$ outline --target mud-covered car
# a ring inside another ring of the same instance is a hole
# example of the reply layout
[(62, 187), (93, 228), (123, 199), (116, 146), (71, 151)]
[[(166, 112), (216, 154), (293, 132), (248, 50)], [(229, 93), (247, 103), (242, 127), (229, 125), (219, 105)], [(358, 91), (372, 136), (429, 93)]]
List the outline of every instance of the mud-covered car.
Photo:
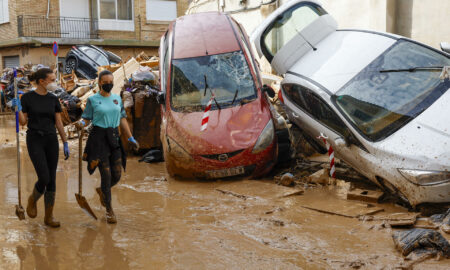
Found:
[(97, 77), (98, 67), (101, 66), (105, 66), (119, 63), (121, 60), (121, 58), (111, 52), (102, 49), (93, 45), (77, 45), (73, 46), (66, 56), (65, 60), (64, 69), (65, 73), (69, 74), (74, 70), (80, 75), (88, 79), (94, 79)]
[(277, 154), (277, 142), (270, 107), (266, 94), (275, 95), (271, 88), (262, 85), (258, 68), (250, 50), (248, 38), (242, 27), (228, 15), (216, 12), (185, 15), (171, 23), (168, 30), (162, 38), (160, 46), (160, 66), (161, 86), (164, 96), (162, 112), (161, 139), (163, 143), (164, 156), (169, 174), (190, 178), (220, 178), (236, 176), (261, 176), (269, 172), (276, 162)]
[(325, 150), (325, 144), (317, 137), (322, 134), (327, 137), (337, 156), (384, 189), (394, 194), (413, 207), (423, 203), (439, 203), (450, 202), (450, 93), (450, 80), (444, 76), (450, 64), (449, 54), (400, 36), (364, 30), (338, 30), (336, 21), (315, 1), (292, 0), (273, 12), (252, 34), (252, 39), (260, 56), (264, 56), (278, 73), (285, 75), (282, 84), (282, 95), (289, 119), (300, 128), (318, 150)]

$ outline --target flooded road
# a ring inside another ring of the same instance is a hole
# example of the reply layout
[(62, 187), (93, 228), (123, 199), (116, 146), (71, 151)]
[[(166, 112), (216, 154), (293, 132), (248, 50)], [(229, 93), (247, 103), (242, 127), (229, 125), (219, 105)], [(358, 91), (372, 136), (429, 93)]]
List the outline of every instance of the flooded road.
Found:
[[(14, 122), (12, 117), (0, 116), (0, 180), (0, 219), (0, 269), (339, 269), (394, 269), (404, 263), (401, 255), (395, 250), (389, 229), (374, 229), (373, 224), (356, 219), (316, 212), (300, 206), (332, 208), (350, 213), (364, 211), (364, 204), (345, 200), (340, 196), (339, 187), (327, 187), (307, 189), (303, 195), (289, 196), (295, 189), (279, 186), (272, 181), (252, 180), (201, 182), (170, 179), (165, 172), (164, 163), (152, 164), (138, 163), (136, 158), (130, 158), (127, 169), (118, 185), (113, 188), (113, 206), (119, 222), (115, 225), (106, 224), (104, 213), (94, 189), (100, 185), (100, 177), (97, 171), (91, 177), (83, 167), (84, 177), (83, 193), (96, 214), (100, 217), (98, 221), (93, 220), (79, 208), (74, 195), (78, 190), (77, 139), (71, 141), (71, 158), (67, 161), (60, 159), (57, 175), (57, 187), (55, 216), (63, 225), (58, 229), (47, 228), (43, 223), (43, 200), (38, 201), (38, 218), (19, 221), (14, 212), (17, 201), (17, 185)], [(32, 190), (36, 177), (23, 140), (26, 135), (22, 133), (23, 195), (25, 208), (26, 199)], [(417, 269), (449, 269), (450, 260), (429, 260), (416, 265)], [(375, 205), (381, 207), (388, 213), (407, 212), (402, 208), (392, 205)]]

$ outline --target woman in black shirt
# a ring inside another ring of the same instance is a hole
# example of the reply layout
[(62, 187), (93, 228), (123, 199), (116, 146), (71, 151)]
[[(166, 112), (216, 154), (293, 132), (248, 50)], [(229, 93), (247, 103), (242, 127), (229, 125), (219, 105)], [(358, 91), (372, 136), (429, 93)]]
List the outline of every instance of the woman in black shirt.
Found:
[(19, 124), (28, 126), (26, 141), (29, 155), (37, 174), (38, 178), (32, 193), (28, 198), (27, 213), (30, 218), (35, 218), (37, 214), (36, 202), (44, 193), (45, 213), (44, 223), (48, 226), (53, 227), (59, 227), (60, 223), (53, 218), (53, 208), (55, 200), (56, 182), (56, 171), (58, 162), (59, 150), (59, 145), (55, 125), (64, 143), (64, 152), (66, 160), (69, 156), (69, 149), (61, 118), (61, 106), (57, 97), (53, 94), (48, 92), (48, 89), (54, 88), (56, 84), (56, 77), (52, 70), (47, 68), (41, 68), (30, 77), (30, 81), (35, 81), (37, 85), (37, 89), (24, 94), (20, 100), (14, 100), (13, 104), (17, 106), (19, 111)]

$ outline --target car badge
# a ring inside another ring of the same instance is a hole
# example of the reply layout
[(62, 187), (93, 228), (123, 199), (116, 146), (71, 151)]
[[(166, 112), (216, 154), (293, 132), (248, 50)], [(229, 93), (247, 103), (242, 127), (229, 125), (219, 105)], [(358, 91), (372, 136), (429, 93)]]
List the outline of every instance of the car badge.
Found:
[(226, 154), (222, 154), (218, 156), (218, 160), (223, 162), (227, 160), (228, 160), (228, 155)]

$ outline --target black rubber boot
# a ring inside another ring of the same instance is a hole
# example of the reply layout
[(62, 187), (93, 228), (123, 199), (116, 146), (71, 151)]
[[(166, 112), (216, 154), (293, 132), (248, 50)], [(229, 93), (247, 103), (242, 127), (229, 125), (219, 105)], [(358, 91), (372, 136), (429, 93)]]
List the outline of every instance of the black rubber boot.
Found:
[(42, 193), (39, 193), (36, 188), (34, 188), (28, 199), (28, 202), (26, 210), (27, 214), (30, 218), (35, 218), (37, 215), (37, 202), (42, 195)]
[(117, 222), (117, 220), (113, 210), (110, 203), (108, 205), (107, 203), (106, 210), (106, 217), (107, 223), (112, 224), (116, 224)]
[(45, 192), (44, 198), (45, 204), (45, 215), (44, 222), (47, 226), (55, 228), (60, 227), (60, 222), (54, 220), (53, 215), (53, 209), (55, 201), (55, 192)]

